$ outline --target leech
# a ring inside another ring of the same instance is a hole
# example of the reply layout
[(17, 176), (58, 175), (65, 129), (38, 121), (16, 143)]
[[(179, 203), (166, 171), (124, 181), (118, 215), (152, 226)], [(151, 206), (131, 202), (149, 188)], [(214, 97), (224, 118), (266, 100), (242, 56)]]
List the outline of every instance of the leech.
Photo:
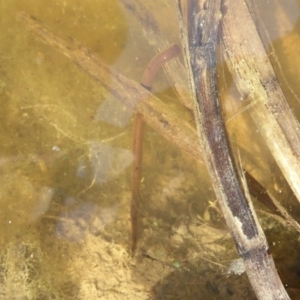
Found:
[(141, 84), (144, 87), (149, 90), (151, 90), (154, 80), (158, 71), (163, 65), (163, 64), (172, 59), (179, 56), (180, 52), (179, 48), (175, 43), (168, 48), (155, 56), (152, 59), (147, 66), (144, 72), (142, 77)]
[[(133, 129), (133, 155), (132, 186), (132, 196), (130, 212), (131, 222), (132, 237), (131, 246), (132, 253), (133, 255), (137, 247), (139, 226), (138, 225), (138, 213), (140, 201), (140, 185), (142, 174), (142, 166), (143, 144), (143, 116), (140, 114), (136, 114), (134, 118)], [(166, 62), (179, 55), (180, 53), (179, 47), (174, 44), (162, 52), (158, 54), (150, 61), (145, 70), (142, 77), (141, 84), (144, 87), (149, 90), (151, 90), (154, 80), (158, 71), (163, 65)]]
[(132, 240), (131, 247), (132, 253), (134, 253), (137, 245), (138, 237), (138, 212), (140, 201), (140, 186), (142, 170), (143, 141), (143, 118), (141, 114), (136, 114), (134, 118), (133, 131), (133, 153), (134, 157), (133, 161), (132, 180), (132, 198), (130, 212), (131, 218), (132, 236)]

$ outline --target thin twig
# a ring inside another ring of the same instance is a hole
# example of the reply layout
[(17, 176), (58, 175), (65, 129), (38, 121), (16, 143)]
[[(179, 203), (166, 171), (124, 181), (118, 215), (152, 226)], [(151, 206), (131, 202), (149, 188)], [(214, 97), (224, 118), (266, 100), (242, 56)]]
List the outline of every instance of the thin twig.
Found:
[(73, 39), (67, 42), (56, 36), (36, 19), (23, 12), (17, 14), (19, 20), (23, 21), (32, 32), (45, 43), (51, 46), (72, 61), (93, 78), (109, 90), (112, 94), (129, 108), (140, 113), (144, 116), (144, 120), (160, 134), (169, 141), (178, 145), (179, 148), (190, 155), (199, 162), (203, 163), (202, 155), (199, 146), (196, 132), (192, 126), (171, 112), (166, 105), (146, 89), (136, 82), (127, 78), (115, 70), (113, 70), (89, 49), (85, 47)]

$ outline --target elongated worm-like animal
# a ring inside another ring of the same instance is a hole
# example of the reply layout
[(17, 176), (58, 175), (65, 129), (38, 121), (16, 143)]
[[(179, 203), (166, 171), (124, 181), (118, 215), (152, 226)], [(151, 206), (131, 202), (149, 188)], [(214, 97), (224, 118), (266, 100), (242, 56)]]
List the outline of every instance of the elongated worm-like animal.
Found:
[(142, 77), (141, 84), (144, 87), (149, 90), (151, 90), (153, 83), (154, 80), (158, 71), (163, 65), (163, 64), (172, 59), (180, 55), (180, 51), (179, 47), (175, 44), (173, 44), (165, 50), (153, 57), (152, 59), (147, 66), (144, 72)]

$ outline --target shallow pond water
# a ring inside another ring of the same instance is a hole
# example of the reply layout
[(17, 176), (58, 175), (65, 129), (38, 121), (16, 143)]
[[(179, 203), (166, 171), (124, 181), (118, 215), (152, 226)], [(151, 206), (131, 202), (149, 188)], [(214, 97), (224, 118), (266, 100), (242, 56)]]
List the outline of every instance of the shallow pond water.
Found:
[[(66, 40), (75, 39), (95, 53), (115, 70), (139, 83), (146, 65), (155, 54), (156, 46), (147, 36), (134, 16), (118, 1), (94, 1), (60, 0), (48, 2), (38, 1), (0, 0), (1, 27), (0, 62), (1, 136), (0, 165), (1, 182), (0, 191), (0, 299), (235, 299), (256, 299), (245, 274), (229, 274), (228, 267), (239, 258), (218, 209), (212, 207), (215, 200), (213, 190), (204, 165), (196, 162), (146, 124), (144, 136), (143, 176), (141, 189), (142, 201), (140, 209), (140, 235), (136, 253), (133, 258), (130, 251), (130, 219), (132, 147), (132, 120), (135, 112), (126, 107), (105, 88), (64, 56), (35, 37), (22, 22), (16, 20), (16, 12), (23, 11), (37, 18), (54, 34)], [(242, 164), (252, 170), (253, 175), (286, 206), (296, 219), (300, 210), (298, 204), (247, 113), (239, 113), (246, 104), (241, 101), (231, 78), (228, 74), (221, 80), (228, 88), (223, 100), (231, 142), (241, 149)], [(283, 89), (297, 116), (300, 112), (299, 105), (294, 95), (299, 95), (299, 3), (295, 1), (256, 1), (275, 49), (282, 71), (279, 75)], [(265, 208), (255, 202), (258, 213), (283, 280), (293, 299), (297, 299), (295, 292), (299, 282), (299, 245), (296, 232), (287, 227)], [(170, 0), (157, 0), (145, 5), (157, 19), (166, 38), (171, 43), (180, 43), (175, 3)], [(182, 118), (193, 124), (191, 115), (180, 103), (167, 77), (160, 71), (152, 91)]]

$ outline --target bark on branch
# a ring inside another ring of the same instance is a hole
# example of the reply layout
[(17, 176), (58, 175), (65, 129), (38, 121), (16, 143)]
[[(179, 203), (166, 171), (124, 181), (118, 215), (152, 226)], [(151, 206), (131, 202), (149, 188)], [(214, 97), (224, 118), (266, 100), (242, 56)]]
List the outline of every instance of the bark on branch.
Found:
[[(263, 231), (259, 223), (252, 205), (245, 178), (234, 162), (227, 137), (219, 98), (217, 81), (216, 50), (219, 24), (221, 17), (221, 0), (189, 0), (185, 1), (179, 0), (179, 13), (181, 18), (182, 30), (187, 67), (189, 71), (190, 86), (193, 97), (195, 118), (206, 164), (211, 177), (214, 189), (225, 219), (237, 249), (244, 261), (246, 272), (258, 299), (289, 299), (287, 294), (279, 277), (272, 257), (268, 251), (269, 248)], [(239, 23), (233, 25), (238, 28)]]
[[(282, 91), (276, 75), (267, 55), (245, 1), (243, 0), (229, 0), (224, 3), (224, 15), (222, 19), (222, 31), (221, 35), (224, 51), (223, 51), (227, 64), (233, 75), (237, 86), (241, 94), (252, 100), (254, 104), (250, 110), (252, 117), (265, 140), (273, 156), (289, 184), (299, 201), (300, 201), (300, 131), (299, 124), (289, 106)], [(248, 1), (250, 6), (252, 1)]]

